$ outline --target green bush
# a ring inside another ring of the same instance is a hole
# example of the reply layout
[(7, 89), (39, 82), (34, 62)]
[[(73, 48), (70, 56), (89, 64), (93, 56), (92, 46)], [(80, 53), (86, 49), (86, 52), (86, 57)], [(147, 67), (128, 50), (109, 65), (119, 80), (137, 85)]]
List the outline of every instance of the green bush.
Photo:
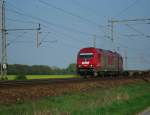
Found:
[(7, 77), (3, 78), (4, 77), (0, 78), (0, 80), (8, 80), (8, 78)]
[(16, 76), (15, 80), (27, 80), (27, 78), (25, 74), (24, 73), (20, 73), (17, 75)]

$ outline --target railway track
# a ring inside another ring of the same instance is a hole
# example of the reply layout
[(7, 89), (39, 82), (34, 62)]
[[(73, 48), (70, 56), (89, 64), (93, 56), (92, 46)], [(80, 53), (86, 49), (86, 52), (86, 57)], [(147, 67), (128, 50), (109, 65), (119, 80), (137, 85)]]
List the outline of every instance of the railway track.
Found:
[(138, 77), (132, 77), (134, 76), (130, 77), (129, 76), (127, 77), (128, 76), (124, 77), (123, 76), (117, 77), (99, 77), (95, 78), (91, 76), (92, 77), (86, 78), (88, 79), (80, 78), (65, 78), (49, 79), (41, 79), (25, 80), (8, 80), (0, 81), (0, 88), (9, 87), (14, 87), (23, 86), (38, 85), (56, 84), (71, 83), (76, 83), (83, 82), (92, 81), (90, 82), (94, 81), (107, 80), (109, 81), (110, 80), (117, 80), (132, 79), (138, 79), (140, 78), (146, 81), (149, 81), (145, 78), (147, 77), (136, 76)]
[(49, 84), (60, 83), (65, 83), (69, 82), (67, 83), (72, 82), (79, 82), (83, 79), (79, 78), (69, 78), (65, 79), (61, 78), (60, 79), (56, 78), (58, 79), (40, 79), (26, 80), (8, 80), (0, 81), (0, 87), (5, 87), (6, 86), (7, 87), (12, 86), (16, 87), (14, 86), (24, 86), (27, 85), (25, 86), (34, 85)]

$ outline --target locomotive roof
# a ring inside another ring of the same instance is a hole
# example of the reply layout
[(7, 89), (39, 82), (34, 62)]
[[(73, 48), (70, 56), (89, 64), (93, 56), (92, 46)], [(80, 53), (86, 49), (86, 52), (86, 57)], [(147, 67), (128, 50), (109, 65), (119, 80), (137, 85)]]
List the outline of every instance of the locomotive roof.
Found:
[(119, 53), (111, 51), (112, 50), (107, 50), (99, 48), (91, 47), (85, 47), (87, 48), (83, 48), (79, 51), (87, 50), (85, 51), (89, 50), (93, 50), (97, 51), (97, 50), (104, 53), (113, 55), (117, 55), (121, 57), (121, 55)]

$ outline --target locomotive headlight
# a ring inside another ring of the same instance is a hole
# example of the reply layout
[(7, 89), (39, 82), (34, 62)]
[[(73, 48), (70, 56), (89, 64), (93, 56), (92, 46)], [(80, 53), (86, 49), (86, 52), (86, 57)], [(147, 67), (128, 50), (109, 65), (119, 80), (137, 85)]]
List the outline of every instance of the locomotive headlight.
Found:
[(91, 67), (93, 67), (92, 63), (90, 66)]

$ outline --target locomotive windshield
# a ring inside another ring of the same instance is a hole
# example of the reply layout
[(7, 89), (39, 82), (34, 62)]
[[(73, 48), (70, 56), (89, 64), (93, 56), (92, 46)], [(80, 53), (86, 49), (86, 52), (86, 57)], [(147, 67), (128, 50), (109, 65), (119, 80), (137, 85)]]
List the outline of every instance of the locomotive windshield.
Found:
[(80, 53), (79, 56), (80, 58), (87, 59), (93, 58), (93, 53)]

